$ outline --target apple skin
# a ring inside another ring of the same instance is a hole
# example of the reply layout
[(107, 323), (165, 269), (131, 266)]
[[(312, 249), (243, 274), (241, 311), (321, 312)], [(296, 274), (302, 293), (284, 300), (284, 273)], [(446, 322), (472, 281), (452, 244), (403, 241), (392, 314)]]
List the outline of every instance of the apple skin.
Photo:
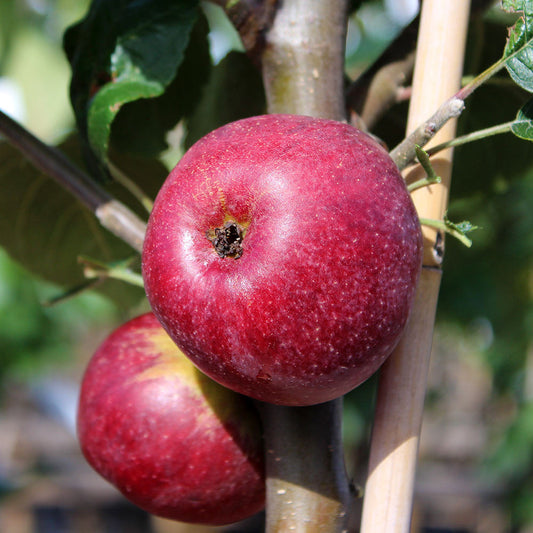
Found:
[(179, 521), (215, 525), (231, 523), (244, 519), (263, 509), (265, 496), (263, 448), (259, 418), (249, 399), (222, 387), (198, 371), (173, 343), (151, 312), (126, 323), (113, 332), (94, 354), (83, 377), (78, 410), (78, 434), (83, 454), (94, 469), (122, 492), (127, 499), (152, 514)]
[[(148, 224), (143, 253), (143, 275), (147, 295), (153, 311), (174, 341), (201, 370), (224, 386), (259, 400), (284, 405), (309, 405), (327, 401), (349, 392), (376, 371), (397, 344), (409, 314), (421, 266), (422, 240), (418, 216), (400, 173), (386, 151), (371, 137), (348, 125), (335, 121), (292, 115), (266, 115), (233, 122), (210, 133), (190, 148), (167, 178), (156, 199)], [(208, 236), (232, 221), (244, 230), (241, 254), (221, 257)]]

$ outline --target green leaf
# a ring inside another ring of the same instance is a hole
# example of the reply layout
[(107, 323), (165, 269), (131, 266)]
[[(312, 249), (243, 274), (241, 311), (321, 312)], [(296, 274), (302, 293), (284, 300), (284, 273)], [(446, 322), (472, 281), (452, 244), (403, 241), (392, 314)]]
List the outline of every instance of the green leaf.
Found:
[(511, 127), (512, 132), (518, 137), (527, 140), (533, 141), (533, 99), (530, 99), (519, 111), (514, 122)]
[(457, 239), (469, 249), (472, 245), (472, 241), (466, 234), (480, 228), (467, 221), (463, 221), (459, 223), (451, 222), (445, 213), (444, 220), (440, 220), (430, 219), (421, 217), (420, 220), (421, 224), (439, 229), (449, 234)]
[(71, 99), (80, 131), (101, 160), (106, 160), (112, 121), (124, 104), (142, 98), (149, 98), (161, 95), (174, 78), (184, 56), (190, 34), (198, 15), (198, 0), (93, 0), (87, 16), (79, 23), (67, 30), (64, 39), (64, 47), (72, 68)]
[(208, 37), (209, 28), (205, 17), (201, 16), (193, 29), (188, 46), (175, 78), (166, 88), (165, 92), (159, 97), (148, 99), (140, 99), (123, 106), (113, 122), (111, 132), (111, 145), (119, 151), (141, 155), (145, 157), (155, 157), (168, 148), (167, 134), (179, 121), (183, 117), (187, 117), (191, 115), (201, 97), (203, 88), (207, 82), (211, 71), (211, 61)]
[[(109, 153), (109, 161), (142, 191), (150, 199), (154, 199), (168, 174), (168, 170), (160, 161), (126, 153), (118, 152), (112, 148)], [(125, 204), (138, 214), (140, 218), (145, 219), (147, 215), (145, 206), (141, 205), (138, 198), (129, 190), (116, 181), (112, 181), (104, 185), (111, 195)], [(67, 154), (72, 161), (81, 168), (85, 167), (82, 155), (83, 144), (78, 134), (72, 134), (63, 141), (60, 147), (63, 152)]]
[(456, 231), (463, 235), (467, 234), (480, 228), (476, 226), (471, 223), (471, 222), (467, 220), (457, 223), (455, 223), (448, 219), (447, 215), (445, 215), (444, 220), (445, 223), (450, 230)]
[(507, 58), (506, 67), (512, 79), (519, 85), (530, 92), (533, 92), (533, 0), (504, 0), (502, 7), (508, 11), (520, 12), (521, 16), (510, 30), (509, 36), (504, 51), (504, 58)]
[[(55, 182), (35, 169), (15, 148), (5, 142), (0, 144), (0, 244), (9, 255), (33, 274), (43, 279), (68, 288), (82, 284), (86, 281), (77, 259), (80, 254), (97, 257), (104, 261), (112, 261), (131, 255), (131, 248), (102, 228), (92, 213)], [(128, 307), (139, 301), (143, 295), (141, 290), (110, 279), (98, 288), (122, 307)]]
[(206, 134), (220, 126), (239, 119), (264, 113), (266, 108), (264, 90), (260, 73), (243, 52), (232, 51), (222, 59), (218, 65), (213, 68), (211, 76), (205, 89), (202, 98), (187, 124), (187, 134), (185, 142), (186, 149)]

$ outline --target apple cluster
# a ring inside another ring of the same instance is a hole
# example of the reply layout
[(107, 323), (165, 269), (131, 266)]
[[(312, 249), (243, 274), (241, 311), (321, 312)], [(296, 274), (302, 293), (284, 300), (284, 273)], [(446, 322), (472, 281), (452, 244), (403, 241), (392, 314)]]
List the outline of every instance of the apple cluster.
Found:
[(302, 406), (325, 402), (349, 392), (376, 371), (398, 342), (409, 315), (421, 265), (422, 241), (418, 216), (400, 173), (382, 146), (368, 135), (348, 125), (329, 120), (289, 115), (268, 115), (241, 120), (215, 130), (196, 143), (173, 169), (158, 195), (148, 223), (142, 263), (146, 293), (153, 311), (128, 322), (111, 334), (91, 359), (82, 383), (77, 426), (83, 453), (91, 465), (134, 503), (153, 514), (182, 521), (223, 525), (243, 519), (265, 506), (264, 461), (260, 423), (250, 398), (276, 404)]

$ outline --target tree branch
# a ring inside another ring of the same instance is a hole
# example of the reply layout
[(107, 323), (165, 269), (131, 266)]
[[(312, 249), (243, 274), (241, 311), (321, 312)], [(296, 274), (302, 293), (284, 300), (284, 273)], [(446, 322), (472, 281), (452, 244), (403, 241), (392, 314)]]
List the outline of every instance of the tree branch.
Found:
[(419, 126), (396, 147), (389, 153), (400, 170), (406, 168), (409, 164), (413, 162), (416, 156), (416, 146), (424, 147), (443, 126), (452, 118), (458, 117), (464, 109), (465, 105), (463, 99), (453, 96), (440, 106), (436, 112), (427, 120)]
[(279, 0), (211, 0), (211, 2), (218, 5), (223, 8), (226, 14), (240, 35), (243, 44), (248, 54), (256, 63), (260, 62), (261, 53), (265, 44), (265, 33), (271, 25), (275, 14), (277, 5)]
[(38, 169), (52, 178), (72, 194), (93, 212), (103, 226), (137, 250), (141, 252), (145, 229), (145, 223), (141, 220), (128, 208), (116, 200), (77, 167), (58, 149), (48, 146), (5, 114), (0, 111), (0, 133), (14, 146)]
[(420, 125), (395, 148), (389, 153), (401, 171), (405, 168), (414, 161), (416, 154), (415, 150), (417, 145), (423, 147), (450, 119), (458, 117), (463, 111), (465, 106), (464, 101), (478, 88), (503, 68), (511, 56), (504, 56), (470, 81), (469, 83), (457, 91), (456, 94), (444, 102), (431, 117)]
[(344, 56), (347, 20), (347, 2), (343, 0), (324, 1), (287, 0), (281, 4), (272, 27), (266, 35), (266, 45), (263, 57), (263, 76), (269, 112), (299, 114), (343, 120), (346, 115), (343, 94), (344, 72)]
[[(415, 49), (419, 23), (419, 17), (416, 17), (409, 25), (404, 28), (400, 34), (387, 48), (372, 65), (359, 76), (350, 86), (347, 92), (346, 97), (348, 107), (355, 113), (359, 115), (363, 115), (363, 109), (369, 100), (377, 100), (372, 94), (379, 86), (373, 82), (378, 73), (392, 64), (404, 62), (412, 53)], [(372, 107), (377, 107), (377, 102)]]
[(370, 130), (378, 121), (394, 104), (398, 102), (398, 92), (406, 83), (412, 75), (414, 64), (414, 53), (410, 53), (402, 60), (390, 63), (382, 68), (374, 77), (368, 90), (368, 94), (361, 113), (361, 119), (366, 128)]
[(283, 407), (264, 404), (259, 405), (264, 427), (266, 447), (267, 491), (267, 531), (274, 532), (296, 531), (301, 532), (339, 532), (347, 530), (350, 503), (353, 497), (346, 479), (341, 437), (342, 413), (342, 399), (309, 407)]

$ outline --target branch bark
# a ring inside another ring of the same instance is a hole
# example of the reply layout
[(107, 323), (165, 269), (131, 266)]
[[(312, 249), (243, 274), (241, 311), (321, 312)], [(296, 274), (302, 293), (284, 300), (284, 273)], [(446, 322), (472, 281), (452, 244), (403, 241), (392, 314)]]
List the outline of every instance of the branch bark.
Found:
[[(307, 407), (287, 407), (264, 404), (260, 408), (264, 422), (267, 457), (267, 500), (266, 529), (267, 533), (295, 532), (310, 532), (333, 533), (347, 530), (352, 497), (345, 470), (341, 434), (342, 398), (328, 403)], [(272, 26), (266, 35), (266, 45), (262, 60), (263, 76), (269, 112), (298, 114), (344, 120), (343, 77), (345, 36), (347, 20), (347, 0), (284, 0), (277, 13)]]
[(263, 57), (263, 77), (267, 98), (268, 109), (270, 113), (284, 113), (301, 114), (339, 120), (345, 120), (345, 110), (343, 94), (344, 57), (347, 20), (347, 0), (333, 0), (326, 2), (315, 0), (285, 0), (281, 5), (276, 15), (273, 25), (266, 36), (266, 45)]
[(54, 179), (93, 212), (103, 226), (130, 245), (137, 251), (142, 251), (142, 246), (146, 225), (137, 215), (124, 205), (116, 200), (77, 167), (61, 152), (55, 148), (48, 146), (8, 116), (0, 111), (0, 133), (28, 159), (37, 168), (45, 174)]
[(309, 407), (284, 407), (265, 404), (260, 404), (266, 444), (267, 499), (267, 532), (318, 532), (325, 533), (347, 531), (350, 517), (349, 513), (352, 496), (346, 476), (341, 436), (342, 422), (342, 399)]

